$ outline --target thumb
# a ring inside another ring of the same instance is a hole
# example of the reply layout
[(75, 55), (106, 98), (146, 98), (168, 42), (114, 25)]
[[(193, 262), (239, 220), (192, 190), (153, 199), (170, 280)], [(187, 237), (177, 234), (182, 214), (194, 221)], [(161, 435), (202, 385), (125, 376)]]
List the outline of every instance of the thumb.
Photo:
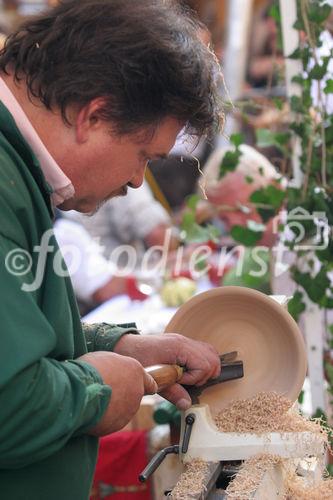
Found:
[(156, 382), (151, 375), (150, 375), (144, 370), (143, 369), (144, 375), (144, 380), (143, 378), (144, 386), (144, 393), (145, 395), (149, 395), (156, 394), (158, 390), (158, 386)]
[(160, 395), (164, 398), (168, 400), (172, 403), (176, 405), (179, 410), (184, 411), (190, 408), (192, 404), (191, 398), (186, 390), (179, 384), (175, 384), (160, 392)]

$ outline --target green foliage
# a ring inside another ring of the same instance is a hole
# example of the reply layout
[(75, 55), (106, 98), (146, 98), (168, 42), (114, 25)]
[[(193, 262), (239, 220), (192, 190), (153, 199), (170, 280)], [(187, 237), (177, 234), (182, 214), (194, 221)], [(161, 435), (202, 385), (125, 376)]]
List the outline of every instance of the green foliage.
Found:
[(303, 403), (304, 399), (304, 392), (302, 389), (301, 391), (298, 398), (298, 403), (301, 405)]
[(256, 129), (256, 142), (258, 147), (263, 148), (274, 146), (278, 148), (280, 151), (285, 152), (285, 145), (289, 142), (290, 138), (290, 134), (287, 132), (280, 133), (274, 132), (268, 129)]
[(192, 194), (187, 198), (186, 203), (187, 207), (193, 212), (196, 210), (197, 204), (198, 204), (200, 200), (200, 196), (197, 194)]
[(242, 153), (241, 152), (237, 147), (234, 151), (227, 151), (224, 156), (220, 166), (219, 177), (220, 178), (221, 178), (229, 172), (231, 172), (235, 170), (239, 162), (240, 157)]
[(317, 2), (314, 2), (309, 4), (308, 18), (310, 22), (318, 24), (322, 24), (329, 16), (331, 12), (331, 7), (329, 4), (325, 3), (321, 5)]
[[(318, 230), (318, 212), (326, 215), (328, 227), (333, 227), (333, 117), (321, 106), (333, 92), (333, 77), (329, 76), (322, 86), (322, 81), (327, 75), (328, 64), (333, 54), (318, 58), (317, 52), (321, 45), (321, 34), (325, 28), (325, 23), (331, 11), (330, 5), (322, 0), (307, 0), (302, 3), (298, 1), (298, 17), (295, 27), (305, 33), (299, 46), (288, 58), (300, 61), (301, 69), (293, 79), (299, 88), (299, 93), (289, 99), (291, 121), (283, 132), (264, 128), (256, 130), (256, 145), (261, 148), (275, 147), (278, 151), (288, 178), (293, 178), (291, 165), (295, 144), (294, 140), (298, 138), (301, 150), (299, 160), (303, 178), (302, 186), (291, 185), (284, 191), (277, 184), (255, 190), (249, 198), (249, 202), (253, 205), (265, 225), (285, 206), (289, 215), (287, 224), (293, 238), (289, 245), (297, 257), (290, 273), (297, 286), (297, 290), (287, 308), (297, 322), (306, 308), (306, 297), (323, 309), (333, 309), (333, 289), (328, 273), (333, 272), (333, 247), (332, 228), (328, 241), (323, 238), (315, 240)], [(264, 234), (265, 226), (249, 221), (246, 227), (236, 225), (231, 230), (231, 236), (238, 242), (249, 248), (257, 244)], [(187, 238), (193, 241), (202, 241), (206, 238), (211, 240), (210, 228), (196, 225), (194, 213), (196, 200), (192, 199), (189, 203), (189, 215), (184, 216), (182, 227)], [(243, 141), (242, 134), (234, 134), (231, 138), (232, 150), (226, 153), (221, 163), (219, 174), (220, 178), (236, 169), (242, 153), (240, 147)], [(329, 391), (333, 396), (333, 367), (325, 366), (329, 385)], [(279, 3), (276, 1), (270, 10), (272, 17), (280, 24)], [(280, 98), (272, 98), (272, 102), (278, 110), (284, 109), (284, 101)], [(241, 284), (251, 286), (253, 276), (245, 272)], [(314, 85), (321, 94), (321, 98), (314, 103), (312, 89)], [(328, 332), (330, 345), (333, 349), (333, 325)], [(245, 179), (248, 184), (254, 182), (250, 175)], [(306, 214), (301, 220), (297, 217), (300, 213)], [(263, 174), (263, 169), (259, 169), (259, 173)]]
[(326, 82), (326, 84), (324, 90), (325, 94), (333, 93), (333, 79), (328, 79)]
[(293, 297), (289, 300), (288, 305), (288, 310), (291, 315), (292, 315), (296, 322), (298, 321), (301, 314), (305, 311), (306, 307), (305, 303), (303, 301), (303, 296), (302, 292), (298, 291), (296, 291)]
[(245, 249), (244, 254), (240, 255), (237, 266), (229, 270), (223, 277), (223, 285), (228, 286), (243, 286), (259, 290), (267, 294), (271, 293), (270, 284), (269, 265), (270, 255), (268, 249), (264, 247), (260, 248), (261, 249), (251, 247)]
[(238, 225), (234, 225), (231, 229), (231, 233), (230, 233), (234, 240), (244, 245), (244, 246), (251, 247), (257, 244), (262, 237), (264, 231), (257, 231), (253, 229), (246, 227)]
[(230, 142), (237, 148), (244, 143), (244, 139), (245, 139), (243, 134), (239, 133), (235, 134), (232, 134), (230, 137)]
[(326, 273), (326, 269), (322, 267), (317, 274), (313, 275), (308, 272), (302, 272), (296, 267), (292, 267), (292, 276), (295, 282), (300, 285), (304, 289), (311, 300), (316, 303), (323, 306), (327, 306), (327, 299), (326, 292), (330, 287), (330, 281)]
[(244, 136), (240, 133), (230, 135), (230, 142), (235, 146), (235, 150), (227, 151), (224, 156), (221, 163), (219, 173), (219, 178), (221, 178), (229, 172), (231, 172), (235, 170), (239, 162), (242, 153), (238, 147), (244, 142)]
[(330, 388), (329, 391), (332, 396), (333, 394), (333, 366), (328, 362), (326, 363), (325, 364), (325, 370), (329, 384)]
[[(268, 222), (280, 209), (286, 196), (286, 192), (273, 185), (269, 185), (253, 192), (250, 196), (250, 202), (257, 206), (257, 211), (261, 217), (264, 222)], [(261, 205), (265, 205), (264, 207)]]
[(323, 60), (322, 64), (315, 64), (313, 68), (309, 71), (308, 77), (311, 79), (318, 80), (322, 80), (326, 74), (329, 61), (330, 61), (330, 56), (328, 56), (323, 58)]
[(214, 226), (210, 224), (203, 226), (199, 225), (196, 221), (196, 208), (200, 198), (197, 194), (193, 194), (187, 198), (186, 204), (187, 208), (184, 212), (180, 226), (180, 237), (184, 243), (204, 243), (210, 241), (218, 242), (220, 234), (219, 230)]
[(328, 464), (326, 468), (327, 470), (327, 472), (329, 476), (333, 476), (333, 464)]
[(328, 331), (330, 336), (329, 341), (329, 346), (332, 350), (333, 348), (333, 324), (329, 325), (328, 326)]

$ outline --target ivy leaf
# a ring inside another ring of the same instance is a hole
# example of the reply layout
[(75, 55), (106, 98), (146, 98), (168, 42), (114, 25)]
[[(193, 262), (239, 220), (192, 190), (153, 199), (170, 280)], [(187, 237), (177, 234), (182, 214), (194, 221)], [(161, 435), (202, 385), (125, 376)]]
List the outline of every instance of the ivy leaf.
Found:
[(325, 75), (327, 71), (327, 68), (328, 62), (324, 62), (323, 64), (315, 64), (313, 68), (309, 71), (308, 76), (311, 79), (318, 80), (322, 80)]
[(200, 196), (197, 194), (193, 194), (189, 196), (186, 201), (186, 206), (192, 210), (193, 211), (195, 211), (197, 205), (200, 200)]
[(324, 22), (329, 16), (332, 10), (330, 5), (326, 3), (322, 5), (318, 5), (318, 2), (314, 2), (316, 3), (314, 4), (309, 3), (308, 19), (312, 22), (318, 24), (320, 24)]
[(330, 285), (330, 281), (326, 273), (326, 269), (322, 269), (314, 276), (307, 272), (303, 273), (296, 268), (294, 268), (292, 272), (293, 279), (300, 285), (302, 286), (311, 300), (315, 303), (321, 305), (321, 301), (323, 301), (326, 297), (326, 291)]
[(250, 197), (250, 201), (254, 203), (261, 203), (269, 205), (276, 209), (280, 208), (284, 199), (285, 199), (286, 193), (273, 185), (269, 185), (259, 189), (253, 192)]
[(297, 60), (301, 58), (301, 50), (298, 46), (288, 57), (289, 59), (293, 59)]
[(242, 153), (239, 149), (237, 149), (233, 151), (227, 151), (224, 156), (220, 166), (219, 177), (220, 178), (222, 178), (227, 172), (231, 172), (235, 170), (239, 162), (239, 159)]
[(325, 371), (330, 385), (332, 388), (333, 382), (333, 366), (329, 363), (325, 363)]
[(300, 315), (305, 311), (306, 307), (306, 306), (302, 299), (303, 299), (303, 295), (300, 291), (296, 291), (294, 295), (290, 301), (288, 303), (288, 311), (292, 316), (296, 322), (298, 322)]
[(255, 181), (254, 180), (252, 176), (246, 175), (245, 178), (246, 183), (251, 184)]
[(333, 324), (329, 325), (328, 326), (328, 330), (330, 334), (330, 338), (331, 337), (329, 341), (330, 348), (333, 349)]
[(281, 21), (281, 17), (279, 5), (278, 3), (275, 3), (270, 7), (269, 12), (269, 16), (273, 18), (278, 25)]
[(186, 231), (194, 222), (195, 224), (195, 213), (194, 213), (191, 211), (185, 211), (182, 218), (181, 225), (181, 229)]
[(298, 18), (293, 25), (293, 28), (299, 31), (305, 31), (305, 29), (304, 24), (302, 19)]
[(208, 241), (212, 241), (214, 243), (218, 243), (221, 235), (220, 231), (218, 228), (211, 224), (207, 224), (204, 229), (205, 229), (208, 236), (207, 240), (206, 238), (207, 243)]
[(290, 100), (290, 104), (291, 110), (297, 113), (302, 113), (304, 110), (302, 99), (298, 96), (293, 95)]
[(316, 251), (316, 255), (321, 262), (333, 262), (333, 239), (330, 239), (328, 243), (328, 247), (322, 250), (318, 250)]
[(268, 129), (256, 129), (256, 140), (257, 146), (263, 148), (267, 147), (274, 146), (284, 152), (283, 146), (288, 143), (290, 137), (289, 133), (279, 133), (273, 132)]
[(303, 403), (304, 399), (304, 390), (301, 390), (301, 391), (298, 397), (298, 403), (301, 405)]
[(275, 97), (272, 98), (272, 99), (276, 108), (279, 110), (282, 110), (283, 108), (283, 102), (284, 102), (281, 98)]
[(242, 133), (238, 133), (236, 134), (232, 134), (230, 137), (230, 142), (237, 148), (242, 144), (244, 143), (245, 139), (243, 134)]
[[(205, 243), (211, 240), (217, 244), (219, 240), (220, 233), (219, 229), (212, 225), (201, 226), (196, 222), (195, 215), (195, 211), (187, 210), (184, 214), (180, 226), (180, 231), (181, 238), (184, 242), (191, 243)], [(192, 199), (195, 200), (195, 198)]]
[(327, 94), (333, 93), (333, 79), (329, 79), (326, 81), (326, 85), (324, 89), (324, 93)]
[(203, 227), (196, 223), (190, 225), (182, 224), (181, 227), (181, 237), (184, 242), (189, 243), (205, 243), (209, 241), (214, 241), (212, 242), (218, 243), (219, 239), (219, 230), (213, 226), (207, 226)]
[(296, 83), (302, 86), (304, 82), (304, 79), (302, 75), (300, 73), (299, 75), (295, 75), (292, 79), (292, 82)]
[(257, 146), (263, 148), (272, 146), (275, 143), (274, 134), (271, 130), (267, 129), (260, 129), (260, 128), (256, 130), (256, 142)]
[(257, 231), (255, 231), (246, 227), (238, 225), (234, 225), (231, 229), (230, 233), (233, 239), (238, 242), (246, 246), (254, 246), (261, 238), (263, 234), (263, 232)]
[(267, 205), (267, 208), (262, 208), (258, 207), (257, 210), (263, 221), (264, 222), (268, 222), (276, 213), (280, 208), (286, 196), (286, 193), (273, 185), (269, 185), (253, 192), (249, 198), (250, 202), (256, 204), (260, 204)]

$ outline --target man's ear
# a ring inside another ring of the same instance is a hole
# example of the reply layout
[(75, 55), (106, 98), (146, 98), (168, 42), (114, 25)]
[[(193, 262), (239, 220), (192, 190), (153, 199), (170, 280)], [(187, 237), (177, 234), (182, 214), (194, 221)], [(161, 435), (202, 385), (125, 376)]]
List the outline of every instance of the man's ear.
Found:
[(88, 141), (90, 134), (94, 132), (99, 130), (106, 123), (100, 117), (100, 112), (105, 106), (105, 98), (96, 98), (91, 101), (80, 109), (76, 116), (75, 121), (75, 127), (76, 139), (79, 144), (82, 144)]

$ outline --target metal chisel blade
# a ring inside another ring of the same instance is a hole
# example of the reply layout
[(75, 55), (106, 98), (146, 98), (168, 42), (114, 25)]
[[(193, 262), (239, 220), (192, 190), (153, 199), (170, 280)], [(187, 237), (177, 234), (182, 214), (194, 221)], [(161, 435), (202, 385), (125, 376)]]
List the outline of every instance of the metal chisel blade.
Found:
[(238, 355), (238, 351), (234, 351), (226, 353), (225, 353), (219, 356), (222, 363), (223, 362), (230, 362), (236, 360), (236, 359)]

